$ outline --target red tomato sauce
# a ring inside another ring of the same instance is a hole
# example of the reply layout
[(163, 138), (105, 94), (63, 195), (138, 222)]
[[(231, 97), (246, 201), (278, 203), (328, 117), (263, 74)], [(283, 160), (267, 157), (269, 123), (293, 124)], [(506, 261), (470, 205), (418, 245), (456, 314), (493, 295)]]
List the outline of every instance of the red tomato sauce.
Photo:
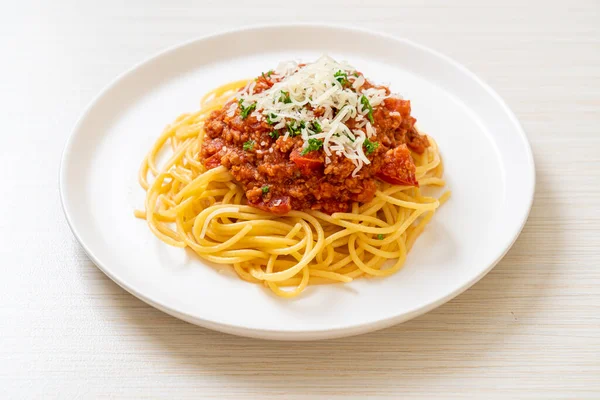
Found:
[[(380, 106), (373, 108), (373, 117), (376, 134), (370, 140), (379, 143), (374, 151), (366, 156), (371, 162), (362, 167), (355, 177), (351, 176), (356, 166), (343, 155), (331, 154), (330, 163), (326, 164), (323, 149), (302, 153), (304, 142), (300, 136), (283, 138), (283, 129), (279, 137), (273, 134), (273, 127), (264, 119), (258, 120), (253, 114), (243, 119), (238, 106), (230, 117), (227, 112), (232, 102), (211, 114), (205, 125), (206, 133), (200, 156), (208, 169), (222, 165), (229, 169), (236, 181), (245, 191), (249, 205), (281, 215), (293, 210), (318, 210), (328, 213), (349, 211), (352, 202), (366, 203), (372, 200), (380, 181), (398, 185), (418, 186), (411, 151), (420, 154), (429, 146), (427, 137), (418, 133), (414, 126), (416, 121), (411, 115), (410, 101), (387, 97)], [(262, 76), (256, 79), (255, 91), (267, 90), (273, 83), (268, 77)], [(349, 120), (345, 124), (352, 129), (355, 121)], [(388, 92), (389, 88), (378, 86)]]

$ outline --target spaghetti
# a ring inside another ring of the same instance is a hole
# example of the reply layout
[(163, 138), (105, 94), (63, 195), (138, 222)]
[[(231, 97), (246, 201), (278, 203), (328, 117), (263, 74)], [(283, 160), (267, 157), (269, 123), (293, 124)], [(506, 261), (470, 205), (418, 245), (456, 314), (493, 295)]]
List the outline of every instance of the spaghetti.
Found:
[[(299, 295), (308, 285), (347, 282), (363, 276), (379, 277), (391, 275), (402, 268), (407, 254), (436, 211), (449, 197), (449, 191), (438, 198), (425, 196), (420, 188), (444, 186), (442, 161), (435, 141), (428, 136), (429, 146), (420, 154), (412, 152), (419, 187), (379, 183), (373, 200), (367, 203), (352, 202), (350, 211), (328, 214), (318, 210), (292, 210), (281, 216), (249, 205), (245, 193), (229, 170), (223, 165), (208, 169), (199, 157), (206, 134), (205, 126), (211, 112), (222, 108), (249, 82), (245, 80), (226, 84), (206, 94), (201, 101), (200, 111), (182, 115), (167, 126), (143, 160), (139, 173), (139, 181), (146, 194), (144, 211), (135, 210), (136, 217), (145, 219), (151, 231), (166, 244), (183, 248), (188, 247), (203, 259), (211, 263), (232, 265), (239, 277), (248, 282), (264, 284), (277, 295), (289, 298)], [(158, 161), (168, 152), (166, 162)]]

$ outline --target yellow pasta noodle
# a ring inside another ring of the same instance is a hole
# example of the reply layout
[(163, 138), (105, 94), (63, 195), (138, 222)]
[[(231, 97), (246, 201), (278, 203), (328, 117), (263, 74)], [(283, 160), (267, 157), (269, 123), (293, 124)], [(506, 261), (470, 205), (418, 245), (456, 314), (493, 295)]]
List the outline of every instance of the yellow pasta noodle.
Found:
[[(172, 246), (191, 248), (200, 258), (213, 263), (231, 265), (241, 279), (253, 283), (265, 284), (275, 295), (287, 298), (297, 296), (311, 284), (346, 283), (363, 276), (389, 276), (402, 268), (408, 252), (440, 206), (449, 198), (449, 191), (439, 198), (426, 197), (421, 192), (421, 188), (429, 186), (438, 187), (444, 186), (442, 161), (435, 141), (429, 136), (430, 147), (422, 154), (414, 157), (419, 188), (390, 185), (382, 182), (372, 202), (360, 205), (354, 204), (351, 212), (328, 214), (317, 211), (292, 211), (283, 216), (275, 215), (247, 205), (245, 195), (226, 168), (222, 166), (207, 170), (198, 157), (204, 137), (204, 123), (211, 112), (223, 106), (248, 81), (244, 80), (224, 85), (208, 93), (202, 98), (200, 111), (180, 116), (164, 130), (144, 159), (139, 171), (139, 181), (146, 194), (144, 211), (136, 210), (135, 216), (146, 220), (151, 231), (162, 241)], [(158, 161), (168, 152), (165, 162)]]

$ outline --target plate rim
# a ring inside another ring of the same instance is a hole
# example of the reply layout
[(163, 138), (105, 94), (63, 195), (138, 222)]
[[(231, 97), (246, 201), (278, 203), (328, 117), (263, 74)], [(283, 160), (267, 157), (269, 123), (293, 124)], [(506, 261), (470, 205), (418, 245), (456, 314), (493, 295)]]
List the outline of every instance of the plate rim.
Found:
[[(534, 158), (531, 145), (517, 117), (504, 100), (493, 88), (462, 64), (450, 57), (438, 51), (409, 39), (375, 30), (341, 24), (317, 23), (301, 23), (283, 24), (250, 24), (235, 28), (216, 31), (212, 33), (187, 40), (168, 47), (136, 63), (113, 79), (87, 104), (74, 124), (66, 141), (61, 155), (58, 182), (61, 205), (69, 227), (77, 241), (97, 268), (119, 286), (142, 301), (166, 313), (184, 321), (210, 329), (235, 335), (256, 338), (280, 340), (315, 340), (351, 336), (385, 328), (404, 322), (424, 314), (442, 305), (466, 291), (490, 272), (512, 247), (520, 235), (527, 221), (533, 204), (536, 185), (536, 175)], [(488, 93), (503, 110), (514, 126), (525, 149), (528, 167), (524, 174), (529, 187), (527, 193), (521, 193), (528, 202), (523, 213), (519, 217), (519, 224), (511, 233), (511, 238), (508, 244), (503, 244), (504, 248), (495, 260), (477, 274), (454, 290), (434, 301), (416, 306), (411, 312), (393, 315), (389, 317), (367, 322), (351, 323), (340, 327), (326, 328), (313, 328), (306, 330), (286, 330), (266, 328), (256, 328), (207, 319), (177, 310), (145, 295), (134, 286), (121, 279), (108, 268), (103, 265), (81, 238), (67, 204), (67, 196), (65, 182), (71, 150), (78, 130), (98, 102), (111, 90), (145, 64), (197, 42), (205, 41), (229, 34), (268, 29), (297, 29), (299, 28), (326, 29), (364, 33), (412, 46), (450, 64), (472, 79)]]

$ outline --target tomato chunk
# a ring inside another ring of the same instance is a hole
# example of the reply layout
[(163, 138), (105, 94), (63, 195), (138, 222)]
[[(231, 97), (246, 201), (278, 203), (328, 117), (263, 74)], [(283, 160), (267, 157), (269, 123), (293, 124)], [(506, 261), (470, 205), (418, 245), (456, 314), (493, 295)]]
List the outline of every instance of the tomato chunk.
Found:
[(269, 202), (261, 201), (254, 203), (248, 202), (249, 205), (262, 210), (270, 212), (274, 214), (281, 215), (287, 214), (292, 208), (291, 204), (291, 200), (289, 196), (278, 196), (272, 198)]
[(320, 158), (319, 153), (315, 151), (309, 152), (303, 156), (297, 149), (294, 149), (290, 155), (290, 159), (296, 164), (303, 174), (309, 175), (316, 170), (323, 166), (324, 162)]
[(418, 182), (416, 179), (416, 167), (412, 158), (409, 150), (406, 145), (403, 144), (395, 148), (387, 151), (384, 157), (384, 162), (383, 166), (377, 174), (378, 178), (388, 183), (396, 185), (418, 186)]
[(384, 104), (387, 109), (391, 111), (399, 112), (403, 117), (409, 117), (411, 110), (411, 105), (410, 100), (405, 100), (393, 97), (384, 99)]
[(204, 161), (204, 166), (209, 170), (217, 167), (221, 165), (221, 156), (218, 152)]

